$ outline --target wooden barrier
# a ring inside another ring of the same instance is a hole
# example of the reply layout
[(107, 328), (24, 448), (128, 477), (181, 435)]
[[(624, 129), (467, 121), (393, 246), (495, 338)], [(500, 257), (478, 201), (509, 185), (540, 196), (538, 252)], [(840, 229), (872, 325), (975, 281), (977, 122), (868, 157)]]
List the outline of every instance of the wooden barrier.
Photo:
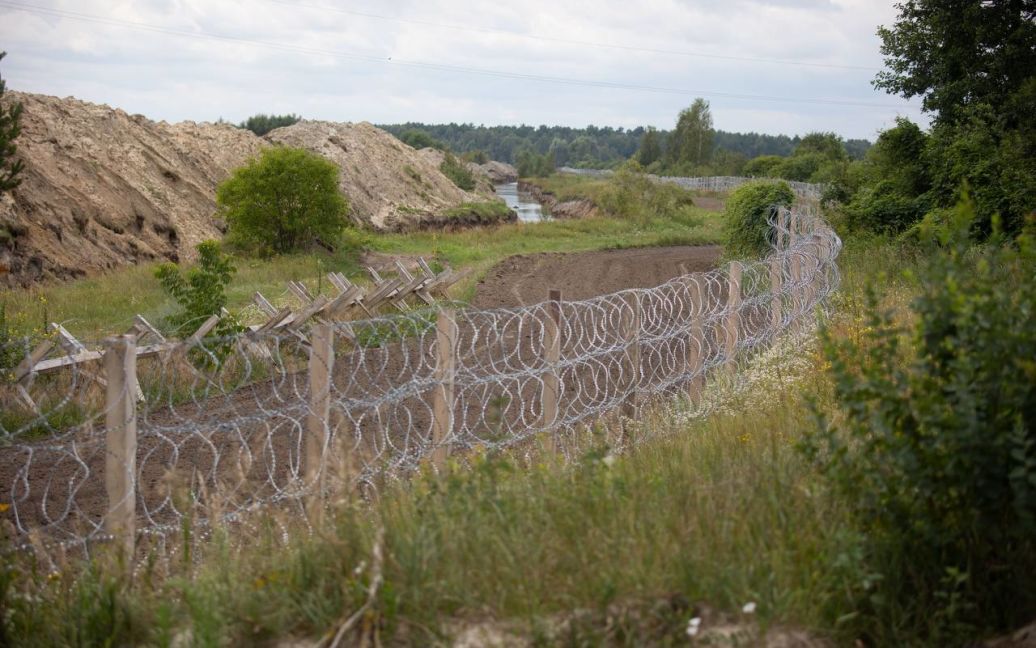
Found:
[(692, 312), (688, 331), (686, 361), (686, 372), (693, 377), (687, 382), (688, 397), (693, 401), (697, 400), (704, 385), (703, 351), (702, 346), (705, 342), (704, 336), (703, 315), (705, 311), (704, 296), (700, 284), (692, 277), (688, 283), (688, 298)]
[(312, 520), (319, 520), (323, 510), (324, 470), (329, 442), (331, 389), (333, 384), (334, 352), (334, 327), (329, 324), (318, 324), (313, 327), (310, 340), (309, 371), (309, 410), (307, 418), (305, 446), (304, 479), (306, 487), (311, 489), (308, 508)]
[(131, 335), (124, 335), (110, 340), (104, 354), (106, 386), (106, 445), (105, 484), (108, 501), (108, 509), (104, 522), (106, 531), (131, 558), (135, 547), (136, 497), (135, 487), (137, 443), (136, 408), (137, 399), (132, 387), (137, 384), (136, 373), (137, 350), (135, 337)]
[(542, 354), (547, 370), (543, 377), (541, 396), (541, 404), (542, 410), (541, 427), (547, 431), (547, 449), (551, 452), (556, 451), (556, 443), (553, 429), (556, 425), (559, 417), (560, 385), (559, 369), (561, 345), (561, 290), (551, 289), (546, 306), (547, 314), (544, 320), (544, 334)]
[(451, 311), (443, 309), (438, 312), (436, 327), (436, 366), (433, 379), (438, 383), (433, 392), (433, 407), (432, 443), (431, 462), (440, 467), (444, 466), (448, 456), (447, 442), (452, 438), (455, 399), (454, 386), (456, 363), (458, 330)]
[(629, 311), (624, 310), (623, 337), (627, 344), (627, 368), (630, 375), (628, 385), (628, 394), (623, 404), (622, 415), (628, 419), (635, 420), (639, 418), (641, 402), (640, 384), (641, 370), (641, 342), (640, 337), (642, 325), (642, 307), (639, 294), (634, 291), (629, 301)]
[(725, 360), (732, 371), (735, 367), (736, 353), (739, 334), (741, 295), (742, 265), (736, 261), (730, 263), (727, 302), (726, 306), (727, 312), (725, 327), (726, 331)]

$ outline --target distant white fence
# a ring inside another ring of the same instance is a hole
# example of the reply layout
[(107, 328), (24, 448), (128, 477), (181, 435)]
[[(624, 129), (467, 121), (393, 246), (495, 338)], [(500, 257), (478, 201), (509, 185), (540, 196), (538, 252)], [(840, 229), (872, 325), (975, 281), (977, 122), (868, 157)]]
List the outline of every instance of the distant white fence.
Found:
[[(665, 182), (675, 184), (689, 190), (721, 192), (727, 192), (749, 182), (764, 181), (778, 182), (782, 180), (774, 178), (760, 178), (729, 176), (693, 177), (660, 176), (652, 174), (645, 174), (651, 179), (657, 182)], [(825, 190), (825, 185), (784, 180), (792, 189), (798, 197), (810, 200), (819, 200)], [(560, 167), (557, 172), (568, 174), (602, 178), (610, 176), (615, 171), (604, 169), (580, 169), (569, 167)]]
[[(68, 363), (62, 371), (36, 375), (22, 385), (35, 409), (12, 390), (0, 390), (0, 478), (2, 517), (18, 538), (41, 538), (84, 547), (94, 540), (117, 539), (129, 548), (192, 523), (236, 522), (262, 506), (277, 506), (308, 517), (320, 513), (329, 494), (347, 490), (364, 494), (425, 464), (440, 465), (450, 454), (462, 459), (471, 448), (520, 448), (535, 441), (565, 453), (582, 431), (603, 418), (623, 416), (636, 422), (641, 407), (650, 399), (680, 399), (693, 408), (709, 380), (736, 378), (738, 363), (771, 346), (779, 337), (807, 325), (838, 284), (839, 237), (809, 209), (799, 208), (774, 215), (771, 253), (765, 260), (733, 263), (707, 273), (685, 274), (654, 288), (628, 290), (573, 303), (558, 295), (533, 306), (503, 309), (435, 308), (357, 321), (335, 321), (332, 316), (313, 317), (295, 329), (261, 328), (230, 337), (198, 337), (140, 356), (134, 333), (107, 340), (97, 361)], [(610, 439), (618, 447), (635, 442), (635, 435)]]

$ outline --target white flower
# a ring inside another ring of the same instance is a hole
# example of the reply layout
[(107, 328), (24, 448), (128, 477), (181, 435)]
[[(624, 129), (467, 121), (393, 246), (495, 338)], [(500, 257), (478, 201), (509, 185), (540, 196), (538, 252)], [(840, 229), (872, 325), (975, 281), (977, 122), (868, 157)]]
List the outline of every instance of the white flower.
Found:
[(689, 637), (693, 637), (698, 634), (701, 623), (701, 617), (694, 617), (689, 620), (686, 632)]
[(742, 612), (745, 614), (753, 614), (756, 609), (756, 602), (747, 602), (742, 608)]
[(616, 456), (609, 454), (602, 459), (602, 463), (607, 467), (613, 466), (616, 460)]

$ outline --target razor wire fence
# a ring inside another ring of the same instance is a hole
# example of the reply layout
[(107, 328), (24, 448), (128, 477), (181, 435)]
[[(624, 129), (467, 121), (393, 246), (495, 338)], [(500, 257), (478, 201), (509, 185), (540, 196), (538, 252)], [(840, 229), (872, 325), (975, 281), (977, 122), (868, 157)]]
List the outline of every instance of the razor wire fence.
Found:
[[(786, 182), (798, 197), (809, 200), (820, 200), (826, 187), (821, 184), (784, 180), (779, 178), (727, 176), (691, 177), (663, 176), (652, 174), (645, 174), (651, 181), (675, 184), (685, 189), (695, 191), (722, 192), (728, 192), (750, 182)], [(610, 177), (615, 172), (607, 169), (583, 169), (568, 167), (559, 167), (558, 172), (567, 174), (598, 178)]]
[[(790, 332), (807, 327), (838, 285), (839, 237), (808, 207), (777, 211), (771, 227), (772, 253), (763, 260), (732, 263), (709, 272), (683, 275), (654, 288), (626, 290), (581, 301), (563, 301), (560, 295), (531, 306), (485, 310), (451, 305), (356, 321), (315, 319), (292, 331), (260, 329), (225, 337), (195, 337), (176, 344), (144, 346), (134, 334), (108, 339), (96, 356), (64, 365), (62, 371), (33, 376), (25, 388), (36, 408), (28, 408), (9, 383), (0, 387), (0, 523), (17, 543), (48, 541), (84, 547), (95, 541), (117, 539), (129, 546), (191, 524), (238, 521), (262, 507), (280, 506), (309, 518), (320, 510), (329, 494), (346, 490), (367, 495), (425, 465), (437, 466), (474, 448), (515, 449), (545, 446), (565, 454), (581, 431), (612, 416), (635, 421), (644, 404), (655, 398), (681, 399), (688, 408), (703, 407), (700, 396), (711, 380), (736, 378), (738, 365)], [(612, 443), (630, 445), (635, 437), (620, 435)]]

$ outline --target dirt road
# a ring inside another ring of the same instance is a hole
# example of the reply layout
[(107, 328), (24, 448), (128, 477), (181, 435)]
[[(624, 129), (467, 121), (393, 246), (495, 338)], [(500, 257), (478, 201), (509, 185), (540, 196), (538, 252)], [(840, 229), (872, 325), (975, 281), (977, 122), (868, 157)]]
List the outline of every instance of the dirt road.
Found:
[(629, 288), (647, 288), (656, 286), (682, 274), (680, 263), (690, 272), (708, 271), (718, 265), (721, 254), (720, 246), (675, 246), (598, 251), (579, 253), (548, 253), (512, 256), (492, 267), (478, 286), (472, 305), (481, 308), (509, 307), (537, 303), (547, 299), (549, 289), (560, 289), (565, 300), (580, 300)]

